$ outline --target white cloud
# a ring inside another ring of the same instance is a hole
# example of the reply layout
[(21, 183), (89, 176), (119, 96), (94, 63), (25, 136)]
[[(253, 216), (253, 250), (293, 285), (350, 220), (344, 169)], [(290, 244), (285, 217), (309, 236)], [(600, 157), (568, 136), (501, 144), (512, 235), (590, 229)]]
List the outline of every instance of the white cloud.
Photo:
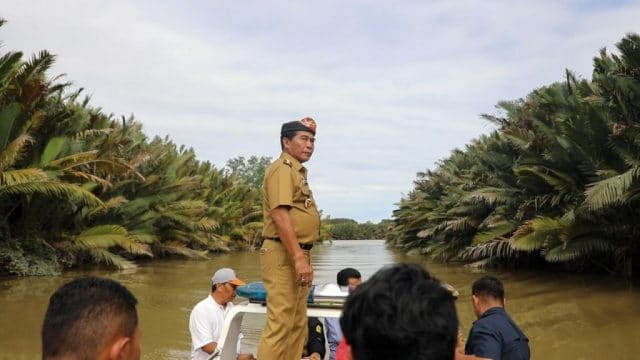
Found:
[(361, 221), (387, 218), (402, 195), (410, 190), (416, 172), (433, 167), (435, 162), (492, 127), (478, 118), (479, 113), (493, 113), (495, 102), (522, 97), (535, 88), (563, 78), (565, 67), (589, 78), (592, 60), (602, 46), (610, 49), (627, 32), (638, 31), (639, 4), (584, 1), (409, 1), (405, 2), (331, 1), (304, 4), (294, 1), (193, 1), (189, 2), (32, 0), (6, 3), (2, 15), (10, 21), (0, 32), (7, 49), (22, 49), (28, 54), (44, 48), (60, 55), (53, 74), (65, 72), (70, 79), (93, 95), (93, 103), (117, 114), (134, 113), (150, 134), (170, 135), (175, 141), (195, 148), (199, 157), (221, 166), (231, 157), (255, 155), (277, 156), (280, 123), (311, 114), (319, 123), (317, 152), (308, 166), (319, 206), (334, 217), (352, 217)]

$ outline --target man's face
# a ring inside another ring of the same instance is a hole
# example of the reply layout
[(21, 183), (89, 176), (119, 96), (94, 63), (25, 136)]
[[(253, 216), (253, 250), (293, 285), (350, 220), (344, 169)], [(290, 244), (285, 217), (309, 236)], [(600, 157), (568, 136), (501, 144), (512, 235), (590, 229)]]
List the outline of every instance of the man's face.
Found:
[(237, 286), (233, 284), (229, 283), (223, 283), (219, 285), (221, 293), (222, 294), (226, 304), (226, 302), (230, 302), (234, 300), (236, 296), (236, 290)]
[(289, 154), (297, 160), (303, 163), (309, 160), (313, 154), (315, 143), (315, 136), (311, 132), (303, 131), (298, 131), (292, 139), (285, 138), (283, 139), (284, 151)]
[(348, 286), (349, 292), (351, 292), (355, 290), (362, 282), (361, 278), (355, 278), (351, 277), (349, 278), (348, 279)]

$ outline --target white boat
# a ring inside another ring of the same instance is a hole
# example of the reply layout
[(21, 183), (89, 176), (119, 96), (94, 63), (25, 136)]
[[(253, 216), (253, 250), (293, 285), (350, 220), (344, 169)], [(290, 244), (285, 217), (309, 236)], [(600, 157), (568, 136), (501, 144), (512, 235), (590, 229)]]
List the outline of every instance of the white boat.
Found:
[[(266, 306), (262, 303), (247, 301), (235, 305), (229, 312), (225, 318), (217, 348), (208, 360), (236, 360), (237, 356), (237, 345), (243, 319), (245, 314), (262, 314), (266, 316)], [(342, 306), (346, 297), (347, 293), (343, 292), (336, 294), (333, 288), (321, 289), (315, 292), (316, 301), (307, 305), (307, 317), (330, 318), (340, 318), (342, 311)]]

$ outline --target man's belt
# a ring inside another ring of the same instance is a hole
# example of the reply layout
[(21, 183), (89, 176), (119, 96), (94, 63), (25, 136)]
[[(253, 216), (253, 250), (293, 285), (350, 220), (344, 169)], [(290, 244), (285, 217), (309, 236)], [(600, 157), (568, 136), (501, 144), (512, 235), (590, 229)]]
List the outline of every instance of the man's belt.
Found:
[[(306, 243), (299, 243), (300, 248), (304, 250), (310, 250), (313, 248), (314, 244), (310, 243), (304, 244)], [(281, 242), (281, 239), (278, 237), (265, 237), (265, 239), (273, 240), (274, 241)]]

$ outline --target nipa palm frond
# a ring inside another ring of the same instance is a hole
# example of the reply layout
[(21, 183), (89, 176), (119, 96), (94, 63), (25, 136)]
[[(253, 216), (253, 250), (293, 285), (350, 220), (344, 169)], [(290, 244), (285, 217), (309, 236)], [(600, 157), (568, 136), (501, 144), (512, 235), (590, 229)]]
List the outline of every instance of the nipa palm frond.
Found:
[(104, 213), (110, 211), (108, 210), (114, 209), (129, 201), (123, 196), (117, 196), (112, 198), (111, 198), (103, 203), (103, 205), (97, 207), (91, 210), (88, 214), (88, 218), (93, 218)]
[(12, 186), (21, 184), (30, 183), (36, 181), (42, 181), (47, 180), (48, 176), (42, 169), (36, 168), (29, 168), (25, 169), (22, 169), (0, 172), (0, 194), (2, 191), (2, 187), (8, 186)]
[(472, 240), (472, 244), (477, 245), (482, 244), (495, 239), (500, 238), (509, 233), (513, 231), (516, 227), (515, 223), (508, 222), (504, 222), (490, 227), (485, 230), (481, 232), (476, 233)]
[(516, 250), (512, 248), (508, 240), (496, 239), (476, 246), (468, 247), (461, 251), (458, 256), (461, 260), (470, 262), (493, 258), (508, 258), (512, 257), (516, 254)]
[(8, 169), (12, 167), (20, 157), (25, 147), (33, 142), (33, 138), (27, 134), (22, 134), (9, 143), (6, 148), (0, 150), (0, 171)]
[(575, 239), (557, 246), (548, 251), (545, 256), (545, 259), (550, 262), (563, 262), (577, 259), (581, 257), (598, 254), (606, 254), (615, 252), (615, 246), (606, 239), (594, 237), (582, 237), (584, 238)]
[(114, 246), (120, 245), (127, 241), (128, 232), (124, 227), (117, 225), (98, 225), (90, 228), (73, 237), (73, 242), (82, 249), (89, 249), (100, 248), (107, 249)]
[(46, 180), (44, 181), (35, 181), (0, 187), (0, 196), (11, 195), (23, 195), (40, 194), (51, 197), (69, 200), (90, 207), (94, 207), (102, 205), (102, 201), (93, 194), (79, 186), (72, 184), (63, 183), (55, 181)]
[(159, 253), (164, 254), (180, 255), (185, 257), (192, 258), (206, 258), (207, 250), (199, 251), (188, 248), (184, 245), (180, 243), (169, 243), (165, 244), (156, 244), (154, 250)]
[(100, 248), (93, 248), (86, 250), (96, 262), (100, 263), (104, 263), (121, 269), (135, 269), (137, 266), (133, 262), (111, 252), (106, 249)]
[(584, 202), (590, 210), (597, 210), (622, 202), (624, 197), (624, 194), (640, 176), (640, 167), (633, 167), (622, 174), (605, 179), (590, 185), (590, 186), (585, 192), (586, 197)]

